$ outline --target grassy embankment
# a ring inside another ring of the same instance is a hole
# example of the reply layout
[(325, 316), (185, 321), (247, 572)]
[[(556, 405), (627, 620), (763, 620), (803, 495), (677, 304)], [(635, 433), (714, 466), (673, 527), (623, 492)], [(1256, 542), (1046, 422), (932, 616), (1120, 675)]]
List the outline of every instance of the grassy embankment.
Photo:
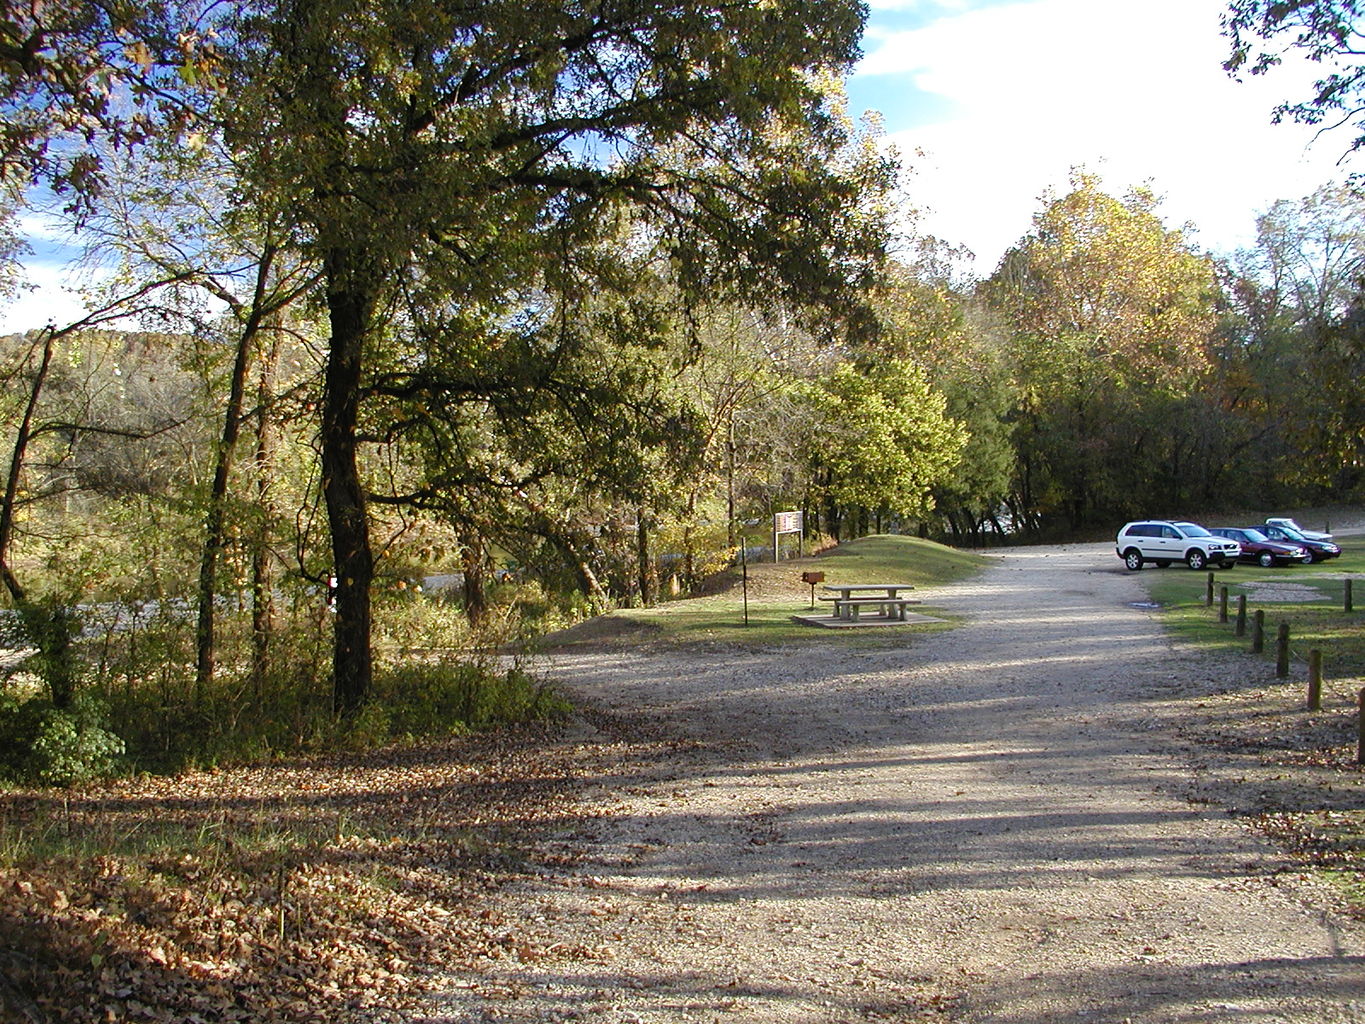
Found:
[[(716, 594), (667, 602), (654, 608), (619, 610), (607, 618), (651, 638), (674, 643), (723, 642), (742, 644), (821, 642), (843, 641), (902, 635), (906, 629), (925, 631), (945, 628), (944, 623), (927, 623), (889, 630), (827, 630), (794, 621), (793, 616), (829, 613), (830, 604), (819, 601), (820, 587), (815, 587), (816, 609), (811, 611), (811, 588), (800, 580), (804, 571), (824, 572), (827, 583), (907, 583), (924, 590), (973, 575), (985, 562), (981, 556), (911, 537), (880, 535), (855, 540), (811, 557), (774, 563), (749, 563), (746, 626), (744, 588), (739, 570), (732, 572), (724, 590)], [(927, 603), (917, 610), (939, 618), (929, 596), (923, 595)], [(596, 633), (607, 632), (599, 622)]]

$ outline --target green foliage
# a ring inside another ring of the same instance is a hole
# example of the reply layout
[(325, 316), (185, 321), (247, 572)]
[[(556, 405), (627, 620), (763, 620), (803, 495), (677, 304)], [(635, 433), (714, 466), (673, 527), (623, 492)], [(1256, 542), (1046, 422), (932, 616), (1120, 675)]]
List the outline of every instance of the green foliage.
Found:
[(892, 360), (861, 367), (846, 363), (810, 386), (806, 393), (816, 419), (810, 442), (810, 459), (821, 471), (824, 499), (835, 504), (914, 517), (925, 516), (932, 508), (932, 490), (943, 483), (957, 462), (968, 437), (961, 424), (946, 415), (946, 399), (931, 389), (919, 368), (904, 360)]
[(1239, 257), (1227, 322), (1230, 339), (1226, 352), (1232, 381), (1239, 387), (1238, 419), (1265, 438), (1260, 446), (1269, 475), (1292, 486), (1297, 492), (1346, 498), (1363, 481), (1359, 467), (1365, 448), (1365, 410), (1357, 383), (1365, 367), (1365, 318), (1362, 314), (1361, 275), (1365, 267), (1365, 200), (1355, 188), (1326, 185), (1298, 201), (1277, 201), (1258, 221), (1257, 246)]
[(1019, 452), (1016, 507), (1066, 519), (1073, 528), (1103, 517), (1120, 515), (1134, 503), (1153, 500), (1153, 467), (1179, 465), (1162, 483), (1195, 472), (1204, 479), (1206, 464), (1185, 465), (1191, 446), (1170, 414), (1174, 406), (1197, 396), (1210, 375), (1215, 286), (1212, 262), (1161, 221), (1153, 193), (1139, 188), (1120, 200), (1101, 191), (1096, 176), (1077, 171), (1066, 195), (1052, 199), (1036, 217), (1032, 232), (1003, 259), (984, 292), (1004, 320), (1012, 339), (1012, 355), (1019, 391), (1014, 439)]
[(428, 737), (476, 730), (498, 725), (549, 718), (569, 710), (566, 702), (519, 667), (501, 669), (483, 660), (428, 662), (415, 660), (376, 673), (374, 698), (366, 705), (361, 728), (383, 741), (399, 738)]
[[(246, 613), (221, 610), (220, 671), (205, 685), (193, 679), (193, 620), (175, 612), (108, 624), (108, 631), (86, 643), (85, 654), (98, 656), (95, 678), (87, 691), (101, 695), (113, 730), (126, 741), (126, 767), (161, 772), (238, 763), (318, 750), (351, 749), (470, 731), (555, 714), (563, 704), (519, 668), (503, 668), (494, 657), (471, 649), (471, 634), (456, 605), (405, 590), (390, 595), (379, 607), (377, 694), (358, 715), (339, 720), (332, 708), (329, 676), (331, 612), (297, 617), (274, 634), (272, 668), (262, 679), (247, 676), (244, 658), (228, 656), (250, 648), (249, 620)], [(491, 633), (481, 639), (491, 649), (499, 644)]]
[(879, 347), (909, 359), (922, 369), (933, 388), (945, 396), (947, 414), (965, 427), (967, 439), (951, 475), (934, 488), (934, 507), (947, 519), (955, 539), (967, 534), (978, 536), (982, 526), (991, 522), (1009, 494), (1015, 463), (1011, 416), (1019, 397), (1004, 329), (997, 316), (963, 283), (955, 282), (946, 266), (955, 254), (932, 240), (925, 240), (913, 263), (895, 266), (878, 296), (878, 312), (885, 329)]
[(119, 767), (125, 751), (125, 742), (110, 730), (107, 709), (89, 693), (76, 694), (67, 708), (57, 708), (49, 700), (21, 699), (9, 693), (0, 693), (0, 776), (9, 782), (57, 786), (72, 786), (111, 774)]
[(80, 628), (80, 619), (68, 602), (52, 596), (20, 601), (13, 615), (0, 622), (0, 641), (15, 650), (30, 649), (23, 666), (35, 674), (47, 687), (51, 701), (58, 707), (66, 707), (70, 704), (79, 679), (80, 667), (72, 648), (73, 638)]

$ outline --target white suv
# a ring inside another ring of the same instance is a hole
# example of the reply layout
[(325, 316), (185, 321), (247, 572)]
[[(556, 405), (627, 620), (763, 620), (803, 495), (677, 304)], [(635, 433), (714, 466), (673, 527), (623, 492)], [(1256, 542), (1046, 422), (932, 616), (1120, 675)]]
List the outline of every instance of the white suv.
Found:
[(1147, 561), (1163, 567), (1182, 560), (1192, 569), (1198, 570), (1212, 564), (1230, 567), (1237, 563), (1241, 550), (1239, 542), (1214, 535), (1198, 524), (1182, 521), (1149, 521), (1128, 522), (1119, 532), (1116, 541), (1116, 552), (1130, 570), (1140, 570)]

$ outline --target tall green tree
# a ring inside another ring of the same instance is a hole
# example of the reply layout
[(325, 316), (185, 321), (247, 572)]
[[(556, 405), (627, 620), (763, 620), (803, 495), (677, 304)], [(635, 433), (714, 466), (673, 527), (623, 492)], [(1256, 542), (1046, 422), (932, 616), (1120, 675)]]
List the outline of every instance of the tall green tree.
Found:
[(1359, 411), (1358, 384), (1361, 360), (1359, 318), (1361, 284), (1365, 269), (1365, 199), (1351, 186), (1328, 185), (1297, 201), (1278, 201), (1259, 219), (1256, 245), (1239, 260), (1240, 279), (1235, 294), (1249, 350), (1257, 356), (1246, 368), (1260, 395), (1265, 419), (1280, 450), (1276, 471), (1284, 480), (1309, 489), (1305, 497), (1346, 497), (1358, 473), (1362, 424)]
[(933, 239), (923, 239), (913, 260), (893, 264), (885, 286), (878, 293), (878, 311), (884, 325), (877, 350), (908, 359), (921, 368), (932, 387), (946, 398), (946, 414), (966, 427), (967, 437), (962, 454), (950, 476), (934, 488), (935, 510), (945, 519), (955, 539), (979, 541), (982, 528), (999, 528), (997, 514), (1009, 496), (1014, 462), (1010, 417), (1016, 398), (1005, 333), (998, 319), (964, 282), (953, 280), (951, 252)]
[(1064, 513), (1074, 527), (1137, 500), (1134, 472), (1165, 442), (1160, 420), (1133, 416), (1162, 398), (1190, 394), (1209, 368), (1209, 344), (1215, 321), (1212, 260), (1192, 248), (1180, 231), (1167, 228), (1158, 215), (1156, 197), (1140, 188), (1121, 200), (1105, 193), (1094, 175), (1077, 171), (1066, 194), (1048, 201), (1030, 232), (1004, 259), (984, 292), (1009, 325), (1021, 394), (1016, 435), (1023, 506), (1048, 513)]
[[(419, 373), (431, 351), (480, 373), (501, 357), (487, 350), (489, 316), (508, 322), (534, 309), (529, 290), (547, 283), (556, 292), (613, 287), (613, 264), (596, 241), (615, 232), (618, 212), (629, 205), (675, 262), (685, 294), (731, 290), (816, 300), (848, 310), (854, 287), (872, 276), (881, 227), (858, 213), (866, 182), (823, 162), (843, 142), (844, 128), (828, 111), (821, 79), (847, 69), (856, 57), (863, 9), (851, 0), (702, 4), (625, 2), (608, 6), (559, 2), (459, 4), (438, 0), (396, 5), (365, 0), (265, 0), (238, 8), (223, 113), (225, 138), (241, 156), (246, 188), (296, 214), (300, 241), (323, 269), (322, 299), (330, 329), (320, 427), (322, 474), (337, 578), (334, 665), (337, 709), (355, 711), (371, 685), (369, 589), (375, 566), (367, 510), (371, 492), (361, 472), (366, 399), (377, 371), (396, 366)], [(394, 312), (405, 305), (421, 314), (405, 323)], [(887, 168), (871, 163), (864, 173), (882, 179)]]
[(946, 415), (946, 399), (931, 389), (919, 368), (905, 360), (880, 360), (863, 366), (844, 361), (827, 376), (807, 386), (806, 395), (812, 413), (808, 455), (814, 467), (817, 491), (831, 535), (839, 539), (848, 515), (865, 513), (921, 518), (933, 511), (933, 491), (944, 483), (958, 461), (967, 436), (962, 424)]

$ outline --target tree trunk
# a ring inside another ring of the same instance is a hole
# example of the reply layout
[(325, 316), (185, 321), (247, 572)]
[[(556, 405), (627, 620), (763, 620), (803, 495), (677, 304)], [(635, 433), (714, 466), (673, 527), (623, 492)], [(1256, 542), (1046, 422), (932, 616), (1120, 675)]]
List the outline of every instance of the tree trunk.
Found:
[(55, 333), (49, 328), (45, 333), (40, 364), (32, 385), (24, 413), (17, 431), (9, 469), (3, 503), (0, 507), (0, 577), (17, 605), (25, 601), (25, 591), (12, 571), (10, 556), (18, 490), (32, 430), (33, 421), (51, 363)]
[(543, 534), (553, 547), (557, 549), (578, 581), (580, 589), (597, 608), (606, 608), (610, 603), (609, 596), (587, 561), (567, 538), (553, 529), (546, 529)]
[(649, 525), (643, 508), (636, 509), (637, 525), (636, 547), (639, 588), (642, 603), (646, 608), (657, 604), (659, 596), (659, 580), (657, 568), (650, 549)]
[(41, 358), (16, 435), (3, 500), (0, 504), (0, 577), (14, 602), (26, 635), (38, 650), (36, 662), (39, 674), (47, 684), (55, 707), (64, 709), (70, 706), (76, 685), (76, 666), (71, 653), (72, 615), (58, 600), (32, 601), (12, 570), (10, 555), (19, 484), (33, 430), (33, 422), (51, 364), (56, 332), (49, 327), (45, 332)]
[(274, 577), (270, 545), (275, 512), (272, 487), (274, 475), (275, 436), (271, 414), (275, 373), (279, 357), (279, 339), (275, 334), (268, 352), (261, 362), (257, 398), (257, 439), (255, 460), (258, 513), (257, 528), (253, 542), (252, 579), (252, 657), (251, 678), (255, 692), (259, 694), (271, 668), (271, 641), (274, 630), (274, 610), (273, 597)]
[(214, 599), (216, 595), (217, 569), (224, 542), (225, 509), (231, 468), (240, 434), (243, 405), (251, 349), (255, 342), (260, 321), (257, 313), (253, 311), (242, 328), (238, 341), (230, 382), (228, 401), (222, 433), (217, 448), (214, 475), (208, 502), (198, 584), (198, 611), (196, 633), (196, 703), (202, 703), (203, 690), (212, 680), (215, 667), (215, 618)]
[(327, 258), (327, 298), (331, 333), (321, 413), (321, 458), (324, 497), (330, 529), (335, 575), (333, 677), (334, 710), (347, 717), (356, 714), (368, 696), (372, 685), (371, 618), (370, 588), (375, 567), (370, 538), (366, 495), (359, 475), (357, 429), (363, 346), (373, 308), (373, 296), (360, 279), (364, 276), (350, 252), (334, 250)]
[(683, 540), (683, 555), (682, 576), (685, 588), (689, 591), (695, 587), (697, 574), (696, 558), (695, 516), (697, 493), (694, 489), (690, 492), (684, 517)]
[(484, 619), (488, 606), (486, 586), (486, 547), (483, 538), (472, 532), (461, 536), (462, 548), (461, 557), (464, 579), (463, 585), (465, 610), (471, 626), (477, 627)]
[(946, 511), (944, 514), (948, 523), (954, 546), (960, 545), (961, 542), (962, 532), (958, 519), (957, 513), (953, 511)]

